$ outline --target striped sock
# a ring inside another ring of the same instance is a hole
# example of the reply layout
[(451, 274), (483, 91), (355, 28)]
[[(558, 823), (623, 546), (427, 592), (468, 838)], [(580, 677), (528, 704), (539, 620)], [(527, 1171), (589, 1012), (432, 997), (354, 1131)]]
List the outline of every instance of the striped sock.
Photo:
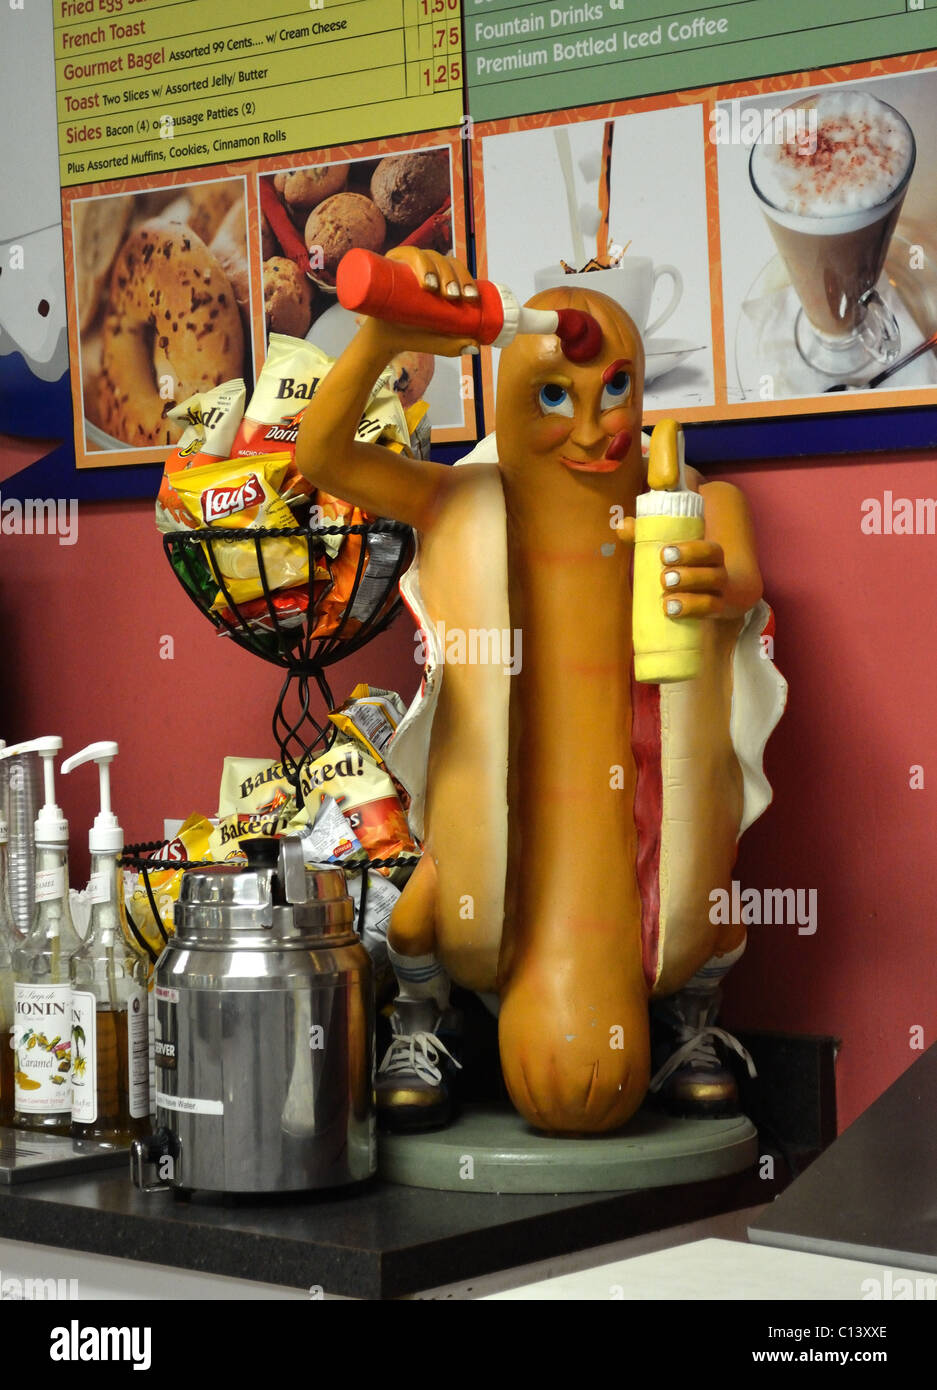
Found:
[(435, 999), (441, 1013), (448, 1007), (450, 987), (449, 978), (433, 953), (416, 956), (401, 955), (388, 944), (388, 955), (398, 983), (398, 993), (401, 998), (414, 1000)]
[(714, 955), (697, 971), (695, 975), (682, 986), (682, 990), (689, 990), (697, 992), (714, 990), (720, 986), (724, 977), (743, 954), (748, 940), (744, 938), (740, 945), (732, 951), (721, 955)]

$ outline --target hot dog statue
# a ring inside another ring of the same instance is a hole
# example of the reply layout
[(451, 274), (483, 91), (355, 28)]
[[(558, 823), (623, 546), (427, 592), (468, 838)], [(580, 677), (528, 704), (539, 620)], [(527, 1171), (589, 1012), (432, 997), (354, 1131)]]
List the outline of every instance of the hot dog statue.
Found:
[[(703, 497), (705, 519), (701, 536), (659, 549), (660, 614), (698, 624), (699, 675), (658, 685), (634, 679), (631, 563), (639, 495), (678, 484), (677, 433), (669, 423), (645, 463), (640, 442), (644, 360), (640, 335), (621, 307), (597, 291), (556, 289), (536, 295), (524, 309), (453, 259), (401, 247), (346, 277), (345, 300), (374, 306), (305, 411), (297, 443), (296, 463), (314, 485), (416, 528), (419, 554), (400, 588), (422, 628), (426, 659), (423, 688), (393, 740), (388, 761), (410, 792), (424, 855), (394, 910), (388, 940), (398, 982), (395, 1041), (378, 1078), (379, 1101), (407, 1127), (427, 1127), (446, 1118), (448, 1057), (444, 1028), (450, 980), (498, 1000), (502, 1072), (513, 1104), (535, 1129), (559, 1133), (597, 1133), (620, 1128), (641, 1105), (651, 1078), (648, 1003), (719, 975), (742, 951), (744, 926), (711, 922), (711, 893), (730, 885), (739, 834), (771, 800), (760, 753), (783, 707), (785, 686), (760, 641), (768, 617), (748, 510), (740, 490), (681, 468), (684, 490)], [(495, 432), (454, 468), (354, 441), (356, 426), (377, 375), (401, 350), (456, 356), (501, 336)], [(452, 655), (448, 636), (512, 633), (516, 660), (488, 661), (469, 643)]]

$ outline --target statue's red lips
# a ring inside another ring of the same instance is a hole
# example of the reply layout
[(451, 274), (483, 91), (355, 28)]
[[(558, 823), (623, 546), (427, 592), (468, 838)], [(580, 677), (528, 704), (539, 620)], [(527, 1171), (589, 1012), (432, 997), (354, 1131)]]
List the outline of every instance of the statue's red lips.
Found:
[(575, 460), (560, 455), (563, 464), (576, 471), (603, 473), (615, 471), (626, 456), (632, 441), (632, 431), (629, 426), (619, 431), (609, 440), (603, 457), (593, 460)]
[(578, 471), (605, 473), (614, 471), (621, 466), (621, 459), (603, 457), (596, 460), (573, 460), (560, 455), (562, 463), (571, 469)]

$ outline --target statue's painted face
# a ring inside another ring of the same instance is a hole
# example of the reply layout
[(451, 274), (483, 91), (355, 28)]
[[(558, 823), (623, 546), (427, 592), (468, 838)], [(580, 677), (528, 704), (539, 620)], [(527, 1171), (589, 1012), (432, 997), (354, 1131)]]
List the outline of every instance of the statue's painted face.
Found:
[(532, 474), (531, 480), (547, 486), (551, 473), (591, 475), (616, 474), (627, 463), (639, 462), (644, 359), (640, 337), (630, 318), (609, 297), (589, 291), (559, 289), (542, 293), (529, 302), (533, 308), (579, 308), (597, 319), (603, 335), (598, 355), (586, 364), (568, 361), (556, 336), (519, 335), (503, 353), (500, 361), (497, 409), (497, 432), (502, 471), (513, 476)]

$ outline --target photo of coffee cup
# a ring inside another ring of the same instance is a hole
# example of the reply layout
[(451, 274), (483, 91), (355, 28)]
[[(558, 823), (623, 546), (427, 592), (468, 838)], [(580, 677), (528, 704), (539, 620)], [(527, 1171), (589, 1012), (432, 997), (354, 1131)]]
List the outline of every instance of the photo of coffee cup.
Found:
[[(650, 257), (625, 255), (615, 267), (568, 274), (559, 263), (534, 272), (536, 292), (556, 288), (572, 288), (591, 289), (607, 295), (618, 303), (636, 324), (646, 344), (654, 333), (669, 319), (679, 305), (683, 292), (683, 278), (677, 267), (667, 264), (655, 266)], [(665, 276), (671, 279), (671, 293), (669, 301), (651, 323), (647, 322), (655, 289), (659, 280)]]
[(901, 349), (898, 322), (876, 289), (915, 164), (916, 146), (912, 129), (897, 110), (864, 91), (846, 89), (819, 94), (793, 104), (769, 120), (749, 159), (750, 183), (801, 306), (794, 327), (795, 346), (806, 363), (823, 374), (838, 377), (896, 359)]

